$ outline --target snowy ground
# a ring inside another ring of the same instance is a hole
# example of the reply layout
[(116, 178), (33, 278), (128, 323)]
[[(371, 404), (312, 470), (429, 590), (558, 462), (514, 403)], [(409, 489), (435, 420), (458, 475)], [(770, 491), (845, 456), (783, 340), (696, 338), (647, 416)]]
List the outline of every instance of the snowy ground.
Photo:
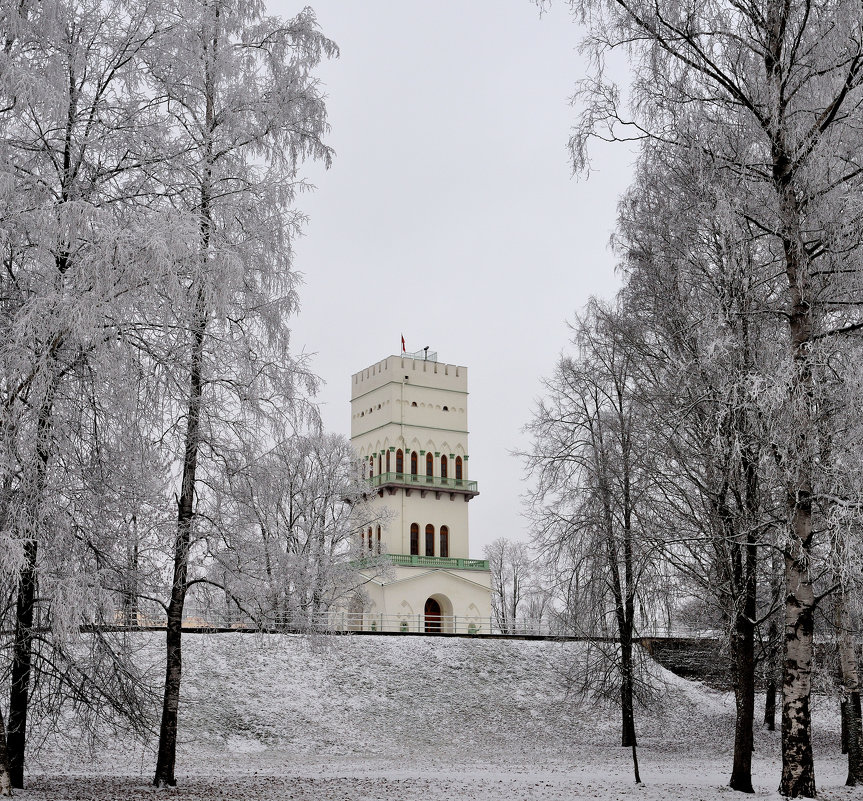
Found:
[[(48, 801), (64, 799), (229, 799), (233, 801), (394, 799), (424, 801), (531, 799), (546, 801), (582, 798), (704, 801), (736, 797), (727, 787), (733, 731), (732, 697), (659, 671), (667, 685), (658, 704), (637, 717), (642, 786), (633, 785), (629, 752), (617, 746), (618, 728), (616, 713), (567, 696), (561, 674), (581, 645), (534, 642), (364, 636), (336, 637), (224, 634), (185, 636), (184, 692), (181, 707), (182, 744), (177, 761), (178, 788), (157, 790), (149, 785), (154, 763), (152, 750), (123, 737), (112, 737), (92, 761), (83, 750), (54, 743), (29, 761), (28, 787), (18, 797)], [(860, 798), (863, 794), (844, 788), (844, 762), (838, 751), (838, 723), (833, 701), (816, 697), (814, 707), (817, 778), (822, 799)], [(757, 796), (779, 799), (779, 734), (758, 732), (755, 765)], [(153, 635), (147, 651), (156, 660), (161, 640)]]

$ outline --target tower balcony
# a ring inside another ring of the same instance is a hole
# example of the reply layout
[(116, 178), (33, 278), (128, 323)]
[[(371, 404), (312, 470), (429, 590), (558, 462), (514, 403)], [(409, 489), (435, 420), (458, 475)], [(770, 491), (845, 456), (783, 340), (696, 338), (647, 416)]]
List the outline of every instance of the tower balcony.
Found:
[(477, 481), (436, 476), (388, 472), (371, 477), (370, 482), (373, 488), (379, 490), (382, 495), (385, 489), (391, 494), (401, 487), (409, 495), (412, 490), (419, 490), (423, 498), (428, 491), (435, 492), (437, 498), (442, 493), (450, 493), (451, 497), (460, 494), (467, 501), (479, 494)]
[(386, 563), (396, 566), (407, 567), (416, 567), (442, 569), (475, 570), (486, 571), (490, 569), (488, 560), (453, 557), (430, 556), (390, 553), (385, 553), (378, 555), (366, 556), (351, 563), (355, 568), (362, 569), (378, 567)]
[(399, 554), (386, 554), (385, 558), (389, 560), (391, 564), (399, 566), (439, 568), (444, 568), (468, 570), (489, 570), (489, 561), (485, 560), (450, 557), (441, 557)]

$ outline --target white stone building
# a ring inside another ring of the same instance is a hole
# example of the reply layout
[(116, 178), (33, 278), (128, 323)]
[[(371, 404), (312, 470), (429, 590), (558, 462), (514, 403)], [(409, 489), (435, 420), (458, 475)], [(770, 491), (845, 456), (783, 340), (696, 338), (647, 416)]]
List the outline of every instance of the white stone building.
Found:
[(380, 630), (487, 632), (491, 616), (488, 561), (469, 558), (468, 502), (479, 494), (477, 483), (469, 477), (467, 367), (436, 362), (436, 354), (422, 353), (389, 357), (351, 376), (351, 442), (374, 492), (373, 504), (387, 509), (385, 522), (362, 531), (362, 547), (372, 558), (380, 555), (392, 565), (384, 574), (369, 570), (364, 587), (367, 598), (362, 615), (362, 627)]

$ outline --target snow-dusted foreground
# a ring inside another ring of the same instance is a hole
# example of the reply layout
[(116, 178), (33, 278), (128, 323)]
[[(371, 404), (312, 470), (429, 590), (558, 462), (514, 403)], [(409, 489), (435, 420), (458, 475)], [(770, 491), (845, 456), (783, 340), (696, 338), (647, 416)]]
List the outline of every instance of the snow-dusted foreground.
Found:
[[(251, 801), (275, 799), (409, 799), (413, 800), (633, 798), (646, 799), (727, 799), (735, 796), (727, 787), (733, 731), (732, 698), (658, 670), (667, 685), (657, 705), (637, 718), (643, 786), (633, 785), (629, 752), (617, 746), (617, 718), (614, 711), (587, 705), (567, 695), (562, 673), (580, 645), (537, 642), (363, 636), (337, 637), (224, 634), (185, 636), (184, 694), (181, 715), (183, 744), (178, 754), (178, 788), (160, 791), (149, 785), (154, 763), (152, 751), (124, 737), (112, 737), (91, 762), (82, 749), (52, 741), (29, 764), (28, 789), (17, 795), (29, 799), (92, 799), (217, 798)], [(814, 707), (818, 781), (822, 799), (858, 798), (861, 792), (844, 788), (844, 760), (839, 754), (835, 702), (816, 697)], [(779, 733), (758, 732), (755, 781), (759, 796), (779, 799)], [(161, 639), (150, 634), (143, 653), (156, 660)]]

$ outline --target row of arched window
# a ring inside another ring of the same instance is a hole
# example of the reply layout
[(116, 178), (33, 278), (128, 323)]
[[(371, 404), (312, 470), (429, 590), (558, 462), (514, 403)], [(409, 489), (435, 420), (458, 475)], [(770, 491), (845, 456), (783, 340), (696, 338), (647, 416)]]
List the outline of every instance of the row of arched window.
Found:
[[(377, 470), (375, 470), (375, 456), (368, 456), (368, 477), (370, 478), (377, 474), (392, 472), (391, 452), (387, 450), (385, 455), (377, 454)], [(417, 451), (411, 451), (409, 457), (410, 473), (413, 477), (419, 475), (420, 456)], [(401, 474), (405, 473), (405, 459), (403, 450), (398, 448), (395, 452), (395, 472)], [(428, 451), (425, 455), (425, 476), (434, 477), (434, 455)], [(450, 460), (443, 453), (440, 457), (440, 478), (449, 478)], [(454, 478), (461, 481), (463, 477), (463, 461), (461, 456), (456, 456), (454, 460)]]
[(361, 543), (362, 551), (379, 555), (381, 552), (381, 526), (376, 526), (376, 537), (374, 536), (372, 527), (369, 527), (367, 531), (361, 531)]
[[(410, 551), (411, 555), (435, 556), (435, 545), (436, 533), (434, 524), (427, 524), (425, 528), (424, 537), (421, 543), (419, 523), (412, 523), (410, 529)], [(381, 555), (381, 528), (379, 524), (374, 530), (371, 526), (366, 530), (361, 530), (361, 546), (363, 553)], [(442, 557), (449, 557), (449, 527), (442, 524), (438, 533), (438, 555)], [(421, 544), (423, 549), (421, 554)]]
[[(435, 556), (435, 527), (431, 524), (427, 524), (425, 528), (425, 534), (423, 542), (423, 550), (422, 555), (420, 549), (421, 544), (420, 537), (420, 526), (416, 523), (412, 523), (410, 529), (410, 551), (411, 555)], [(449, 528), (445, 525), (441, 525), (439, 533), (439, 551), (438, 555), (442, 557), (448, 557), (449, 553)]]

